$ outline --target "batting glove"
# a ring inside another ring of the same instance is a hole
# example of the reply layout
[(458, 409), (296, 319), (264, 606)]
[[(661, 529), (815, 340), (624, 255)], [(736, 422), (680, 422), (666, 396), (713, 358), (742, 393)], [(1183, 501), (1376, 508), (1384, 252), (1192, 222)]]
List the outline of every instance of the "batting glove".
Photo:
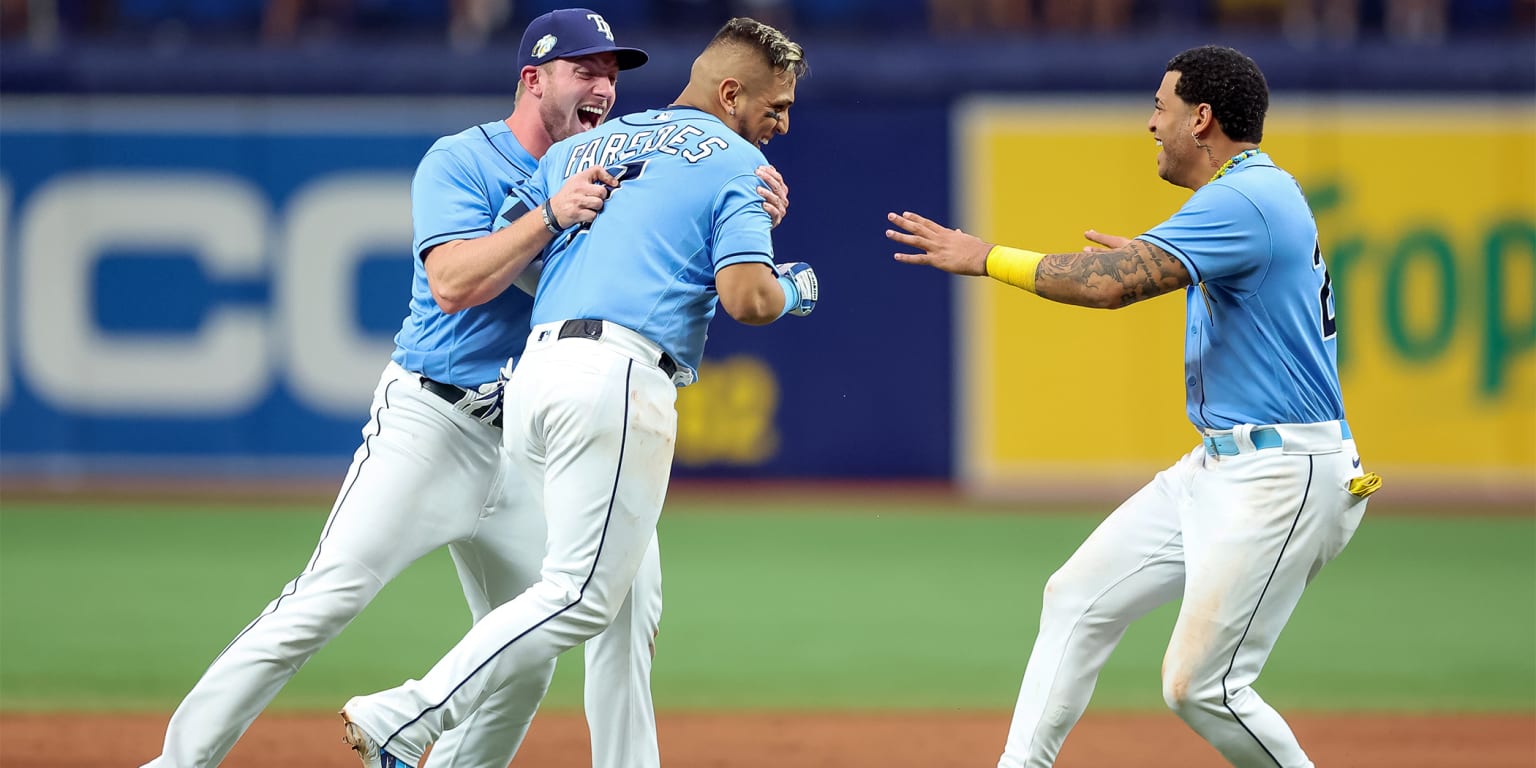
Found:
[(779, 282), (785, 293), (785, 313), (803, 317), (811, 314), (817, 302), (819, 294), (817, 277), (810, 265), (802, 262), (791, 262), (775, 265)]

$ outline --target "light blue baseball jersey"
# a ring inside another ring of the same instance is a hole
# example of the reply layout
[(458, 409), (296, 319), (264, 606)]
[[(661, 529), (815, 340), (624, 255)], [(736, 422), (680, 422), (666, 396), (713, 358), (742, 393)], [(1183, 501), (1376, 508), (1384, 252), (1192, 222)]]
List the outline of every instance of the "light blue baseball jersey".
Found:
[(503, 121), (494, 121), (437, 140), (421, 160), (412, 183), (412, 212), (414, 232), (414, 270), (410, 311), (395, 339), (396, 349), (391, 357), (404, 368), (435, 380), (471, 389), (496, 379), (505, 360), (521, 353), (528, 332), (532, 299), (518, 289), (509, 289), (489, 302), (451, 314), (443, 313), (431, 294), (422, 256), (432, 247), (450, 241), (485, 236), (492, 232), (497, 211), (510, 192), (534, 172), (538, 162), (526, 152)]
[(1188, 288), (1185, 363), (1188, 417), (1195, 426), (1223, 429), (1242, 424), (1311, 423), (1345, 418), (1337, 370), (1333, 299), (1329, 277), (1318, 244), (1316, 223), (1295, 178), (1276, 167), (1266, 154), (1260, 153), (1242, 161), (1223, 176), (1197, 190), (1175, 215), (1138, 238), (1170, 252), (1184, 264), (1196, 283)]
[(532, 316), (533, 324), (580, 318), (605, 319), (631, 329), (660, 345), (674, 360), (696, 373), (702, 357), (707, 327), (717, 308), (714, 274), (730, 265), (756, 261), (772, 269), (771, 222), (756, 191), (760, 184), (754, 170), (767, 162), (761, 152), (710, 114), (691, 108), (675, 107), (627, 115), (554, 145), (544, 157), (537, 172), (507, 200), (496, 223), (499, 228), (540, 205), (572, 175), (601, 164), (621, 179), (594, 223), (558, 237), (547, 249)]

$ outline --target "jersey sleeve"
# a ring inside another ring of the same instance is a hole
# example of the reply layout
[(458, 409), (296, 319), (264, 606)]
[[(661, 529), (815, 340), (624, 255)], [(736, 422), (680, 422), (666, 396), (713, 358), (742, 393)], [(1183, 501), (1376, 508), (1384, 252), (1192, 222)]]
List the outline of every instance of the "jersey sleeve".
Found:
[(1247, 196), (1224, 184), (1210, 184), (1198, 191), (1172, 217), (1136, 238), (1153, 244), (1175, 256), (1188, 269), (1195, 283), (1241, 277), (1265, 269), (1271, 256), (1268, 228), (1261, 213)]
[(771, 219), (762, 205), (763, 199), (755, 191), (761, 183), (753, 173), (735, 176), (726, 183), (717, 198), (713, 214), (712, 243), (711, 255), (715, 271), (737, 263), (757, 262), (772, 265)]
[(549, 197), (544, 188), (544, 175), (541, 171), (517, 185), (505, 199), (496, 214), (491, 231), (500, 231), (527, 213), (541, 206)]
[(449, 241), (475, 238), (489, 234), (492, 215), (490, 194), (481, 188), (479, 177), (458, 157), (448, 150), (432, 149), (424, 156), (417, 169), (412, 185), (412, 213), (414, 233), (414, 253), (419, 259), (433, 247)]
[[(494, 219), (492, 231), (499, 231), (505, 228), (537, 206), (542, 205), (542, 201), (530, 204), (536, 197), (537, 191), (529, 189), (535, 187), (536, 177), (519, 183), (503, 201)], [(544, 256), (557, 239), (546, 246), (545, 250), (533, 259), (514, 281), (513, 285), (530, 296), (534, 296), (542, 270)]]

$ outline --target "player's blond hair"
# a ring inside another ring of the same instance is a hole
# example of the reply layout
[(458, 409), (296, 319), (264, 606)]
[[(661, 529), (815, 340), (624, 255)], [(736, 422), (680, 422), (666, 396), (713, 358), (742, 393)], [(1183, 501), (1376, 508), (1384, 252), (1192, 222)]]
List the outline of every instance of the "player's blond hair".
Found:
[(792, 41), (780, 30), (751, 18), (737, 17), (730, 20), (719, 30), (706, 49), (722, 46), (742, 46), (759, 52), (775, 74), (791, 73), (797, 79), (807, 75), (808, 67), (801, 45)]

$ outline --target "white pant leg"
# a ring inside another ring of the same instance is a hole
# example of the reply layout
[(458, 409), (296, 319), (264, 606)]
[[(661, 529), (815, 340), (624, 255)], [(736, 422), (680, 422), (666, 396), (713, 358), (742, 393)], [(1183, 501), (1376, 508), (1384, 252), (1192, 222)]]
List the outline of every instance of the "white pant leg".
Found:
[[(586, 642), (585, 704), (591, 737), (594, 768), (659, 768), (660, 759), (650, 681), (654, 644), (662, 607), (659, 551), (654, 536), (634, 585), (611, 626)], [(541, 512), (528, 508), (531, 494), (516, 482), (498, 483), (490, 506), (473, 540), (450, 546), (476, 621), (538, 580), (546, 532)], [(513, 759), (547, 690), (555, 665), (552, 658), (544, 674), (531, 673), (517, 678), (491, 696), (464, 723), (445, 732), (433, 746), (425, 768), (504, 768)], [(506, 558), (509, 547), (516, 554)]]
[(462, 722), (493, 692), (609, 626), (628, 593), (655, 531), (668, 482), (676, 432), (675, 387), (657, 368), (633, 361), (605, 344), (574, 338), (527, 351), (508, 384), (505, 437), (512, 464), (543, 482), (548, 548), (539, 584), (485, 616), (422, 680), (348, 702), (346, 708), (353, 721), (395, 756), (414, 764), (441, 732)]
[[(498, 445), (499, 473), (472, 537), (449, 546), (474, 621), (478, 621), (537, 582), (544, 554), (547, 531), (539, 498), (540, 489), (524, 486), (521, 473), (513, 474), (504, 452)], [(465, 722), (445, 732), (434, 745), (425, 768), (506, 768), (522, 743), (551, 680), (556, 662), (552, 658), (542, 670), (532, 670), (491, 695)]]
[(162, 754), (145, 768), (202, 768), (218, 765), (266, 705), (309, 658), (348, 625), (386, 583), (417, 558), (457, 537), (467, 535), (491, 482), (498, 432), (452, 410), (394, 365), (389, 366), (375, 391), (370, 420), (309, 564), (213, 661), (171, 717)]
[(660, 762), (656, 723), (650, 683), (655, 640), (662, 610), (661, 571), (658, 540), (653, 536), (628, 597), (609, 627), (585, 643), (586, 670), (584, 699), (592, 744), (593, 768), (659, 768)]
[(1282, 717), (1251, 688), (1309, 580), (1344, 547), (1363, 515), (1365, 503), (1347, 492), (1347, 482), (1360, 472), (1352, 467), (1353, 445), (1345, 442), (1345, 450), (1321, 454), (1289, 454), (1273, 449), (1208, 459), (1194, 482), (1184, 517), (1187, 575), (1183, 602), (1164, 662), (1164, 700), (1180, 717), (1237, 767), (1306, 768), (1313, 766)]
[(1045, 768), (1053, 764), (1068, 734), (1086, 710), (1101, 668), (1131, 622), (1179, 595), (1184, 578), (1183, 549), (1178, 513), (1199, 458), (1194, 452), (1161, 473), (1108, 516), (1046, 584), (1038, 634), (1026, 670), (999, 768)]

